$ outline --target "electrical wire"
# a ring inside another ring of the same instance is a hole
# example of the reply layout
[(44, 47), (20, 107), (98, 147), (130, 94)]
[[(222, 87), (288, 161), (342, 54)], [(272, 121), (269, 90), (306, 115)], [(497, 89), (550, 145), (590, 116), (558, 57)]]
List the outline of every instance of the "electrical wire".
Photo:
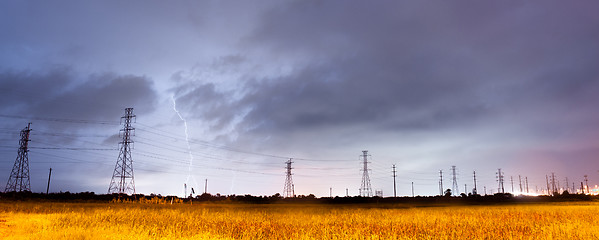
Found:
[(0, 117), (5, 118), (21, 119), (32, 120), (44, 121), (55, 122), (76, 123), (81, 124), (90, 124), (111, 125), (120, 125), (120, 123), (111, 121), (100, 121), (92, 120), (72, 119), (50, 118), (46, 117), (26, 116), (20, 116), (10, 115), (0, 114)]

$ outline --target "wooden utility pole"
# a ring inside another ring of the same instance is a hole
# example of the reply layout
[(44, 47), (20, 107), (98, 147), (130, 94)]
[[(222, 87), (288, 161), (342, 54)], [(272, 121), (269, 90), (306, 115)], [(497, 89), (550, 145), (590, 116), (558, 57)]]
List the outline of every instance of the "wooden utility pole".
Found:
[(46, 194), (50, 193), (49, 192), (49, 189), (51, 176), (52, 168), (50, 168), (49, 171), (49, 175), (47, 185), (47, 189)]
[(397, 197), (396, 192), (396, 166), (397, 165), (393, 164), (393, 171), (392, 169), (393, 177), (393, 184), (394, 195), (395, 199)]

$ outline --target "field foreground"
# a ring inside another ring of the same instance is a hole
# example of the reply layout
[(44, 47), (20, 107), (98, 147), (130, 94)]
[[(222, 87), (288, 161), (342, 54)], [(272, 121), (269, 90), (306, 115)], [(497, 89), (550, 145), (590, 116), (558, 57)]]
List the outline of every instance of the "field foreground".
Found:
[(475, 206), (450, 206), (410, 207), (406, 205), (359, 205), (275, 204), (263, 205), (241, 204), (192, 204), (110, 203), (0, 202), (0, 239), (212, 239), (599, 239), (599, 204), (592, 202)]

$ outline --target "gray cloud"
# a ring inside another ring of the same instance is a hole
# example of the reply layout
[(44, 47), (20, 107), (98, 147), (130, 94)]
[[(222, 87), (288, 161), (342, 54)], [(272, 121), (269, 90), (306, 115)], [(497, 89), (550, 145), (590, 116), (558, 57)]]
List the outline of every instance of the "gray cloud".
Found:
[[(599, 60), (598, 19), (587, 6), (550, 3), (544, 9), (529, 3), (499, 3), (493, 4), (471, 3), (447, 4), (443, 3), (340, 4), (329, 2), (298, 1), (271, 9), (264, 14), (258, 27), (242, 43), (243, 48), (260, 49), (260, 55), (244, 55), (244, 64), (267, 65), (274, 69), (287, 66), (289, 70), (268, 76), (258, 71), (238, 76), (239, 83), (233, 91), (221, 88), (220, 82), (205, 78), (189, 77), (194, 82), (180, 100), (198, 117), (209, 120), (217, 127), (234, 126), (229, 134), (239, 136), (236, 141), (243, 146), (258, 146), (266, 151), (308, 149), (312, 147), (339, 146), (338, 142), (347, 143), (346, 137), (359, 139), (347, 144), (356, 147), (377, 144), (405, 145), (417, 140), (448, 147), (437, 161), (478, 161), (476, 156), (462, 155), (444, 156), (450, 152), (462, 152), (479, 144), (484, 146), (477, 156), (489, 151), (498, 151), (487, 162), (501, 161), (517, 164), (519, 158), (527, 157), (526, 149), (549, 149), (569, 143), (579, 144), (594, 138), (587, 133), (596, 127), (599, 111), (592, 103), (598, 102), (599, 72), (594, 66)], [(423, 156), (422, 149), (404, 149), (405, 153)], [(589, 150), (573, 155), (590, 157)], [(462, 140), (472, 145), (451, 145)], [(501, 159), (505, 155), (512, 156), (511, 160)]]
[(34, 112), (42, 114), (44, 116), (64, 116), (68, 118), (74, 118), (79, 117), (87, 119), (108, 120), (118, 119), (117, 116), (122, 115), (123, 109), (127, 107), (133, 107), (138, 114), (142, 114), (150, 112), (155, 108), (156, 100), (156, 94), (152, 87), (152, 81), (142, 76), (125, 75), (121, 76), (115, 74), (107, 73), (105, 74), (91, 75), (88, 80), (80, 84), (76, 84), (73, 88), (52, 97), (32, 107)]
[(153, 82), (143, 76), (123, 75), (118, 75), (111, 73), (96, 74), (79, 76), (68, 68), (55, 68), (46, 72), (5, 71), (0, 74), (0, 87), (3, 99), (0, 108), (4, 114), (28, 117), (40, 117), (66, 119), (75, 119), (117, 122), (126, 107), (134, 107), (137, 114), (146, 114), (152, 112), (155, 108), (157, 95), (153, 87)]

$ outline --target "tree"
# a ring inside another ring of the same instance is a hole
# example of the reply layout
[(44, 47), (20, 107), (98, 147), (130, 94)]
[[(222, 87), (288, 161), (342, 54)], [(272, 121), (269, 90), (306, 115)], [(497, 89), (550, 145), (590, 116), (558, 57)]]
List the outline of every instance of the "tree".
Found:
[(451, 189), (446, 189), (448, 190), (445, 190), (444, 196), (449, 197), (453, 194), (452, 193)]

